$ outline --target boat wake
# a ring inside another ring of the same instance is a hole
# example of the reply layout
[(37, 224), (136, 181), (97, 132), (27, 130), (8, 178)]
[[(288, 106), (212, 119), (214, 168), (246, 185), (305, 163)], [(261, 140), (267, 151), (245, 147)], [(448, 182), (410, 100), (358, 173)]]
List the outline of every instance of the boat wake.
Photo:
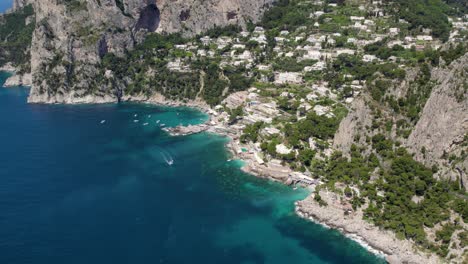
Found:
[(166, 163), (170, 166), (172, 166), (174, 162), (175, 161), (171, 158), (167, 159), (165, 159)]
[(164, 160), (167, 165), (172, 166), (174, 164), (174, 160), (170, 154), (164, 151), (162, 151), (160, 152)]

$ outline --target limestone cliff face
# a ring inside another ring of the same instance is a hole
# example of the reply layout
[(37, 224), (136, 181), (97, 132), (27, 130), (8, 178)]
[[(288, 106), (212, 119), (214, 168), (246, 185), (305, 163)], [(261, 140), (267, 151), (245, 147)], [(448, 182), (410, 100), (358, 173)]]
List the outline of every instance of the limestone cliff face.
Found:
[(81, 100), (89, 100), (89, 96), (93, 95), (100, 99), (106, 97), (108, 101), (114, 100), (110, 87), (99, 87), (94, 80), (98, 73), (96, 66), (103, 54), (109, 52), (121, 53), (126, 49), (133, 48), (134, 42), (131, 27), (135, 24), (134, 19), (125, 14), (116, 6), (114, 1), (91, 1), (81, 2), (77, 1), (76, 5), (68, 6), (53, 0), (37, 0), (33, 3), (36, 14), (36, 28), (33, 35), (31, 51), (31, 69), (33, 77), (33, 83), (28, 102), (73, 103), (77, 97)]
[[(117, 84), (103, 84), (96, 81), (96, 75), (101, 74), (96, 66), (105, 54), (110, 52), (119, 56), (142, 40), (147, 32), (169, 33), (180, 32), (187, 36), (200, 33), (215, 26), (224, 26), (230, 24), (245, 25), (247, 21), (256, 21), (273, 0), (86, 0), (70, 0), (66, 1), (48, 0), (29, 0), (34, 2), (37, 24), (32, 43), (31, 62), (33, 81), (29, 102), (64, 103), (69, 103), (93, 100), (102, 101), (115, 101), (120, 95), (122, 87)], [(20, 3), (25, 0), (16, 0)]]
[[(415, 154), (415, 158), (429, 166), (434, 164), (439, 165), (442, 170), (439, 174), (456, 180), (458, 176), (463, 186), (468, 187), (468, 159), (462, 157), (462, 152), (468, 150), (467, 144), (468, 126), (468, 98), (466, 90), (468, 86), (468, 53), (445, 68), (440, 68), (433, 70), (432, 75), (433, 79), (437, 81), (438, 85), (434, 87), (430, 97), (426, 103), (422, 113), (421, 117), (410, 135), (406, 144), (409, 149)], [(451, 156), (458, 157), (454, 160), (446, 159)]]
[(28, 4), (28, 2), (31, 2), (27, 0), (14, 0), (13, 3), (12, 11), (13, 9), (13, 11), (18, 9)]
[(372, 122), (371, 118), (371, 111), (368, 106), (364, 98), (365, 97), (359, 97), (354, 101), (351, 109), (349, 114), (342, 120), (333, 140), (335, 148), (340, 150), (346, 153), (350, 151), (351, 146), (354, 142), (358, 142), (365, 143), (365, 136), (363, 136), (359, 140), (356, 136), (364, 134), (362, 132), (366, 126), (370, 126)]
[[(468, 86), (468, 53), (449, 65), (434, 68), (431, 73), (431, 79), (436, 85), (432, 89), (430, 96), (424, 106), (419, 119), (412, 129), (408, 138), (398, 137), (395, 133), (395, 125), (388, 134), (393, 140), (401, 142), (408, 150), (414, 154), (415, 159), (430, 167), (436, 164), (439, 169), (437, 176), (441, 178), (449, 178), (453, 180), (459, 180), (462, 186), (468, 189), (468, 160), (465, 155), (468, 151), (468, 95), (466, 90)], [(376, 105), (369, 95), (365, 92), (353, 102), (348, 115), (341, 123), (334, 139), (334, 147), (348, 154), (353, 143), (371, 148), (365, 139), (377, 133), (369, 130), (375, 117), (369, 107), (381, 110), (380, 115), (393, 116), (393, 121), (403, 117), (397, 115), (391, 110), (382, 105)], [(405, 97), (407, 92), (409, 83), (417, 77), (417, 71), (409, 68), (406, 79), (389, 92), (397, 97)]]
[(157, 4), (161, 11), (161, 22), (157, 32), (176, 32), (183, 31), (186, 27), (186, 33), (200, 33), (209, 29), (215, 26), (223, 26), (229, 24), (237, 24), (243, 26), (249, 21), (257, 21), (273, 1), (274, 0), (192, 0), (180, 1), (158, 0)]

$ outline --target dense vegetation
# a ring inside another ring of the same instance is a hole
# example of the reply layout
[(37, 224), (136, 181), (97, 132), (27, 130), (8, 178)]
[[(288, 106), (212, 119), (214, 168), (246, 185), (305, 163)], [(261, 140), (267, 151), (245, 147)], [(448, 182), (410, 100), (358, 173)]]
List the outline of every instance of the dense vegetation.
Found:
[(398, 14), (400, 17), (410, 22), (410, 29), (416, 29), (420, 31), (421, 27), (427, 28), (432, 30), (432, 35), (447, 41), (450, 30), (450, 25), (448, 21), (447, 14), (450, 9), (445, 3), (440, 0), (414, 0), (410, 1), (404, 0), (395, 0), (400, 6)]
[[(463, 221), (468, 221), (468, 203), (465, 199), (457, 198), (457, 192), (462, 192), (456, 182), (438, 181), (433, 178), (433, 173), (437, 170), (427, 168), (413, 159), (404, 148), (396, 147), (393, 142), (381, 135), (372, 139), (374, 149), (379, 152), (378, 156), (371, 154), (365, 157), (364, 150), (353, 145), (350, 158), (346, 158), (340, 153), (336, 153), (323, 164), (315, 162), (313, 169), (319, 175), (324, 175), (329, 188), (334, 189), (336, 181), (358, 186), (361, 191), (360, 195), (352, 194), (347, 196), (352, 196), (351, 202), (354, 208), (361, 207), (365, 203), (364, 196), (368, 201), (369, 206), (364, 210), (366, 218), (381, 227), (395, 231), (398, 236), (413, 240), (425, 248), (433, 250), (443, 256), (447, 254), (448, 243), (453, 232), (461, 227), (456, 223), (448, 222), (438, 234), (439, 240), (443, 241), (441, 247), (428, 241), (423, 227), (433, 227), (437, 224), (449, 221), (450, 210), (457, 212), (462, 216)], [(371, 176), (377, 173), (380, 177), (371, 181)], [(389, 163), (391, 166), (382, 166)]]
[[(30, 56), (29, 49), (31, 45), (32, 35), (35, 25), (35, 20), (32, 16), (34, 15), (34, 11), (31, 5), (29, 5), (13, 13), (5, 14), (0, 17), (0, 65), (4, 65), (5, 63), (10, 62), (14, 65), (20, 67), (20, 71), (24, 72), (29, 71), (29, 64)], [(26, 18), (30, 18), (29, 24), (26, 24)]]
[[(144, 94), (150, 95), (154, 92), (158, 92), (172, 99), (179, 100), (194, 99), (198, 96), (202, 98), (210, 105), (217, 105), (226, 95), (226, 88), (231, 92), (246, 90), (253, 81), (248, 77), (244, 76), (242, 67), (226, 67), (222, 70), (216, 58), (191, 58), (191, 54), (175, 48), (175, 46), (187, 43), (190, 39), (183, 38), (180, 34), (149, 34), (141, 44), (123, 58), (119, 58), (112, 54), (106, 54), (102, 61), (103, 70), (110, 69), (118, 80), (125, 82), (126, 93), (132, 95)], [(179, 58), (190, 58), (190, 62), (189, 69), (182, 71), (172, 71), (167, 68), (169, 58)], [(211, 31), (214, 36), (222, 35), (222, 29), (215, 28)], [(237, 29), (229, 27), (227, 32)]]
[(297, 1), (292, 0), (281, 0), (276, 2), (275, 6), (266, 12), (261, 21), (261, 25), (267, 29), (284, 29), (293, 30), (299, 26), (303, 25), (307, 18), (308, 14), (306, 10), (302, 9), (296, 4), (292, 4), (291, 2), (297, 3)]

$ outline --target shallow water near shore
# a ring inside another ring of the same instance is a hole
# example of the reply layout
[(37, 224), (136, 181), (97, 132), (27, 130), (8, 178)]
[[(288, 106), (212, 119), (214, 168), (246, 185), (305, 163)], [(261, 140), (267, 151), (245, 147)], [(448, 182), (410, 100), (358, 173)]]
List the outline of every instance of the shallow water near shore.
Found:
[(197, 124), (207, 119), (206, 114), (186, 108), (171, 108), (140, 104), (119, 104), (68, 106), (60, 105), (26, 105), (28, 89), (19, 87), (0, 90), (0, 263), (272, 263), (381, 263), (385, 262), (338, 232), (301, 219), (294, 214), (294, 201), (305, 198), (308, 192), (302, 189), (294, 190), (289, 187), (245, 174), (240, 169), (241, 161), (227, 161), (230, 157), (225, 148), (226, 138), (209, 134), (200, 134), (184, 137), (171, 137), (162, 131), (159, 125)]

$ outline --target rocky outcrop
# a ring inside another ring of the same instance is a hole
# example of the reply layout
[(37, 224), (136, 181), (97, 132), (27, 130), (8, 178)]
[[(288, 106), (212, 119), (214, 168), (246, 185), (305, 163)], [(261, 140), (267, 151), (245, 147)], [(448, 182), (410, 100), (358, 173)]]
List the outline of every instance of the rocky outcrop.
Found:
[(31, 52), (31, 65), (33, 80), (29, 102), (68, 102), (65, 100), (80, 101), (82, 97), (92, 95), (103, 98), (110, 97), (117, 101), (121, 96), (125, 87), (105, 78), (98, 66), (104, 56), (108, 53), (112, 53), (118, 56), (122, 56), (126, 50), (132, 50), (135, 45), (143, 40), (146, 33), (150, 32), (167, 33), (180, 32), (187, 36), (192, 36), (214, 27), (235, 24), (243, 26), (249, 21), (257, 21), (261, 14), (275, 0), (147, 0), (143, 1), (137, 0), (75, 0), (67, 1), (45, 0), (33, 0), (36, 13), (36, 27), (33, 37)]
[(378, 229), (372, 224), (362, 219), (363, 214), (362, 210), (346, 213), (342, 205), (336, 194), (329, 192), (321, 191), (320, 195), (324, 201), (329, 205), (321, 207), (314, 199), (314, 193), (305, 199), (296, 203), (296, 213), (302, 217), (325, 225), (339, 230), (347, 236), (358, 241), (378, 254), (383, 254), (387, 262), (392, 264), (409, 263), (423, 263), (430, 264), (443, 263), (442, 260), (433, 254), (425, 253), (415, 249), (411, 241), (398, 239), (393, 232)]
[(14, 0), (13, 2), (13, 6), (11, 10), (11, 11), (15, 11), (27, 5), (33, 1), (30, 0)]
[(198, 34), (216, 26), (224, 26), (230, 24), (235, 24), (245, 26), (248, 21), (257, 21), (263, 13), (271, 4), (274, 0), (203, 0), (169, 1), (161, 0), (156, 2), (161, 11), (161, 22), (157, 32), (167, 32), (171, 33), (178, 32), (183, 32), (188, 35)]
[[(440, 178), (449, 178), (453, 180), (459, 180), (466, 190), (468, 186), (468, 160), (464, 153), (468, 153), (468, 97), (466, 89), (468, 82), (466, 76), (468, 72), (468, 53), (449, 65), (432, 68), (431, 81), (435, 83), (428, 100), (426, 102), (418, 120), (415, 124), (408, 138), (398, 137), (395, 133), (395, 125), (389, 134), (393, 140), (402, 142), (414, 155), (415, 159), (430, 167), (437, 164), (439, 170), (436, 176)], [(371, 108), (379, 109), (381, 115), (392, 117), (393, 121), (406, 118), (399, 115), (386, 105), (373, 103), (372, 99), (364, 92), (352, 103), (348, 116), (342, 120), (333, 141), (335, 149), (348, 153), (352, 144), (356, 143), (362, 146), (370, 146), (365, 141), (367, 137), (375, 134), (371, 129), (374, 117)], [(408, 69), (406, 79), (393, 88), (389, 89), (389, 94), (399, 98), (407, 96), (408, 87), (418, 76), (419, 69)]]
[[(419, 120), (408, 139), (406, 145), (415, 155), (415, 159), (424, 163), (430, 166), (436, 164), (441, 170), (438, 175), (442, 176), (449, 177), (453, 180), (459, 179), (465, 189), (468, 187), (468, 159), (462, 158), (462, 151), (467, 151), (466, 140), (468, 132), (468, 97), (466, 89), (468, 85), (468, 80), (466, 76), (468, 73), (468, 54), (466, 54), (459, 59), (455, 61), (448, 66), (443, 68), (437, 68), (432, 71), (432, 78), (436, 81), (437, 85), (433, 88), (431, 95), (426, 103)], [(450, 156), (456, 157), (463, 160), (457, 160), (447, 161)]]
[(25, 73), (27, 74), (20, 75), (16, 75), (16, 74), (10, 77), (5, 81), (4, 85), (5, 87), (24, 86), (31, 86), (32, 81), (32, 77), (30, 73)]
[[(361, 132), (364, 131), (366, 126), (369, 126), (372, 122), (371, 118), (369, 118), (371, 115), (371, 111), (365, 101), (364, 97), (360, 96), (353, 103), (352, 108), (349, 114), (342, 120), (336, 133), (335, 134), (333, 142), (335, 150), (336, 148), (346, 153), (349, 152), (352, 144), (357, 141), (361, 141), (357, 137), (364, 134)], [(365, 142), (365, 137), (362, 135), (362, 141)]]

